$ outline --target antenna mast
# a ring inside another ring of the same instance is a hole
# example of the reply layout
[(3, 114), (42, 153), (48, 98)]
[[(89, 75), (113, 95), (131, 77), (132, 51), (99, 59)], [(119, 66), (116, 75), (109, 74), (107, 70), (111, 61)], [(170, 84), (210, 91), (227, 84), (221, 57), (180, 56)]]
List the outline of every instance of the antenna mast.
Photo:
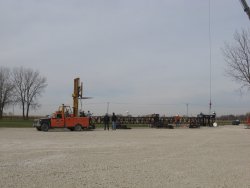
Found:
[(210, 76), (209, 74), (210, 78), (210, 89), (209, 93), (210, 91), (209, 100), (209, 114), (211, 114), (212, 102), (211, 95), (212, 95), (211, 93), (212, 83), (211, 79), (212, 75), (211, 70), (212, 72), (212, 57), (211, 59), (212, 55), (210, 54), (212, 54), (211, 45), (211, 17), (210, 19), (211, 15), (211, 11), (210, 0), (209, 1), (209, 55), (210, 71)]

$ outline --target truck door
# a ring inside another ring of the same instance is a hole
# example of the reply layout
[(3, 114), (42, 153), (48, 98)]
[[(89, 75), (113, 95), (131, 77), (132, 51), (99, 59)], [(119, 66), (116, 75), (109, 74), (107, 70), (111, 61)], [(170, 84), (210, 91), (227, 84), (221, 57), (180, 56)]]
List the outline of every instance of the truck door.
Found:
[(64, 117), (63, 119), (62, 114), (56, 114), (56, 117), (52, 118), (51, 121), (51, 127), (64, 127)]

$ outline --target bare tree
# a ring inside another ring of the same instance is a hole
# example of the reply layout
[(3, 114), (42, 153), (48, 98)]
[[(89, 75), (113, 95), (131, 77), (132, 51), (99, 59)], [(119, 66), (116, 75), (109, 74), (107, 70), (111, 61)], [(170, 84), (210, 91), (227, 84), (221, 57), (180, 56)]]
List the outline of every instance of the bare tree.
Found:
[(15, 97), (15, 101), (21, 106), (24, 119), (28, 119), (29, 115), (29, 112), (31, 108), (35, 109), (39, 107), (39, 104), (37, 100), (41, 95), (47, 85), (46, 80), (46, 78), (41, 76), (40, 75), (38, 71), (34, 71), (31, 69), (20, 67), (18, 68), (14, 68), (13, 71), (13, 82), (16, 95)]
[(5, 67), (0, 67), (0, 119), (2, 118), (3, 114), (3, 112), (4, 108), (5, 108), (13, 102), (13, 84), (12, 85), (11, 80), (10, 69)]
[(227, 64), (226, 74), (232, 78), (241, 85), (241, 89), (246, 88), (250, 89), (250, 30), (242, 30), (240, 34), (237, 30), (234, 35), (234, 42), (235, 43), (231, 44), (226, 43), (223, 49), (223, 53)]

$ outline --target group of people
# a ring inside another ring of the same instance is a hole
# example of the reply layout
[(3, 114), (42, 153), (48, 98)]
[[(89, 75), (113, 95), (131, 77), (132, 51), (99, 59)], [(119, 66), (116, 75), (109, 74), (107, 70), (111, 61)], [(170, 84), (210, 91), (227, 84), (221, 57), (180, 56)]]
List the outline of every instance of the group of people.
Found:
[(94, 114), (89, 111), (88, 111), (86, 115), (84, 111), (81, 111), (80, 113), (80, 117), (90, 117)]
[[(108, 114), (109, 113), (106, 113), (103, 119), (104, 125), (104, 130), (109, 130), (110, 118)], [(117, 117), (113, 111), (113, 113), (111, 118), (112, 126), (112, 130), (116, 130)], [(92, 114), (89, 110), (86, 115), (83, 110), (81, 113), (80, 111), (80, 116), (83, 117), (90, 117), (91, 119)]]
[[(104, 125), (104, 130), (109, 130), (110, 117), (109, 117), (108, 113), (106, 113), (103, 119)], [(112, 130), (116, 130), (117, 115), (116, 117), (115, 113), (113, 113), (111, 118), (112, 124)]]

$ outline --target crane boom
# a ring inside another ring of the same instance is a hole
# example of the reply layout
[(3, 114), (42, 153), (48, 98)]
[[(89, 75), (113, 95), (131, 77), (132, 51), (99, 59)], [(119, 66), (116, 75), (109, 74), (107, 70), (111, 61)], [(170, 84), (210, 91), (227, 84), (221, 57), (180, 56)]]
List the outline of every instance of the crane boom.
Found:
[(75, 78), (74, 81), (74, 88), (72, 96), (73, 98), (73, 116), (76, 117), (78, 116), (78, 100), (81, 99), (89, 99), (92, 97), (83, 97), (83, 86), (82, 81), (80, 85), (80, 78)]
[(82, 88), (83, 87), (79, 86), (79, 80), (80, 80), (79, 78), (75, 78), (74, 81), (74, 92), (72, 96), (73, 98), (73, 113), (74, 117), (77, 117), (78, 115), (78, 100), (80, 96), (81, 98), (82, 92)]
[(240, 0), (241, 3), (244, 10), (248, 16), (249, 20), (250, 18), (250, 9), (246, 1), (247, 0)]

